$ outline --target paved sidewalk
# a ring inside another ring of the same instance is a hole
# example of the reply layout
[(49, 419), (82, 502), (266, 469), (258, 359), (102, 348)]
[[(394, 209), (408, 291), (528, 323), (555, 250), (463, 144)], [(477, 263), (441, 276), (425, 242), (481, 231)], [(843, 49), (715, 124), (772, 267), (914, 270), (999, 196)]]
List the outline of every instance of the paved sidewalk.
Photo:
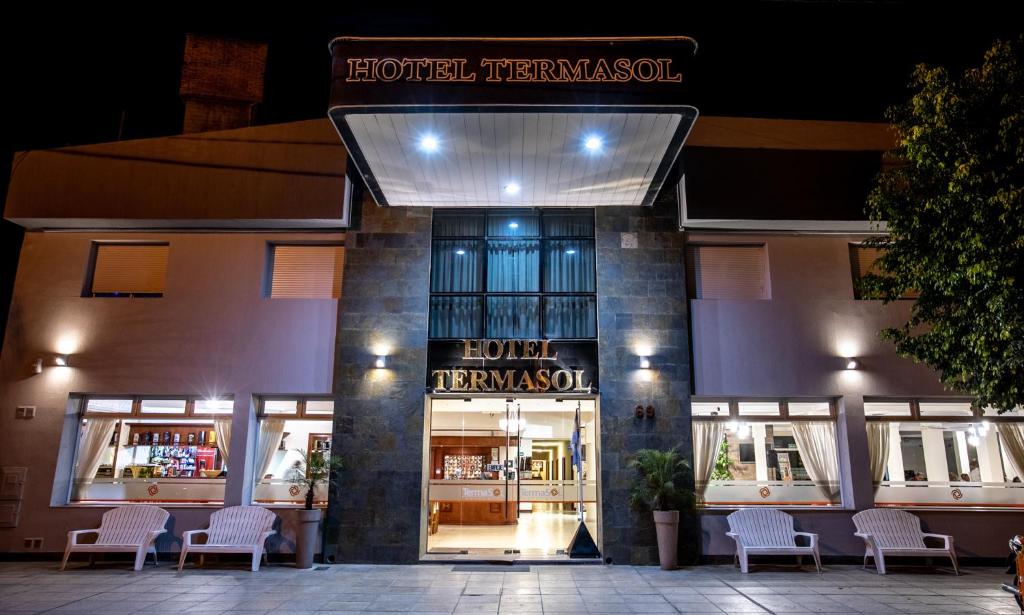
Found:
[(523, 572), (454, 572), (451, 565), (387, 566), (336, 565), (302, 572), (283, 565), (264, 567), (258, 574), (227, 565), (176, 573), (170, 563), (135, 573), (125, 566), (106, 564), (94, 566), (78, 565), (61, 574), (54, 563), (0, 563), (0, 614), (61, 613), (176, 615), (183, 613), (265, 614), (420, 613), (470, 614), (595, 613), (1019, 613), (1010, 595), (998, 589), (1007, 576), (995, 568), (969, 569), (959, 578), (950, 572), (900, 571), (881, 577), (857, 567), (831, 566), (820, 576), (808, 570), (759, 569), (746, 576), (729, 566), (708, 566), (665, 573), (655, 568), (620, 566), (533, 566)]

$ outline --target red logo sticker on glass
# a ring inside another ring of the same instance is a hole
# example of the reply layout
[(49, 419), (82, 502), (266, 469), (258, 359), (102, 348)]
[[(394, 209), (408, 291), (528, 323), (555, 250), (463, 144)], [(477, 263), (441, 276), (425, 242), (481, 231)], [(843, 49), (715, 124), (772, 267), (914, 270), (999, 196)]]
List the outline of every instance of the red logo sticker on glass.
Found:
[(760, 488), (759, 493), (762, 498), (766, 498), (770, 496), (771, 492), (769, 488), (766, 485), (765, 487)]
[(147, 491), (150, 496), (155, 496), (159, 493), (159, 489), (158, 485), (154, 484), (148, 487)]

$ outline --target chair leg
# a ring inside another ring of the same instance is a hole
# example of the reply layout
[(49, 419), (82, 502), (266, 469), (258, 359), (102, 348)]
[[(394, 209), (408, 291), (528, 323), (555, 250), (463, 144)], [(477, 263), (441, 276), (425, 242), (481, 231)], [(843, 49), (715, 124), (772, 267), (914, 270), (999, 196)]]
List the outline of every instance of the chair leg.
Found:
[(741, 573), (746, 574), (748, 573), (748, 556), (745, 550), (738, 551), (738, 555)]
[(885, 558), (881, 551), (877, 551), (874, 554), (873, 553), (876, 565), (876, 570), (879, 575), (885, 575), (886, 571)]
[(267, 552), (264, 549), (262, 552), (262, 557), (263, 565), (269, 566), (269, 560)]
[(186, 559), (188, 553), (188, 549), (186, 545), (183, 545), (181, 551), (180, 557), (179, 558), (178, 571), (181, 572)]
[(148, 549), (146, 546), (140, 546), (137, 550), (134, 565), (134, 571), (141, 571), (144, 565), (144, 564)]
[(870, 556), (870, 552), (866, 550), (865, 553), (863, 560), (862, 566), (862, 570), (866, 570), (869, 556)]
[(254, 572), (258, 571), (260, 565), (262, 553), (262, 549), (254, 549), (252, 553), (252, 561), (251, 570)]
[(818, 575), (822, 573), (822, 568), (819, 551), (816, 548), (813, 552), (813, 556)]
[(802, 555), (798, 555), (796, 556), (797, 560), (797, 565), (798, 569), (802, 569), (803, 565), (803, 557)]
[(956, 575), (959, 576), (958, 561), (954, 550), (952, 549), (948, 552)]
[(67, 546), (60, 566), (60, 571), (64, 571), (68, 560), (71, 553), (72, 549), (70, 542)]
[(150, 548), (150, 552), (152, 553), (154, 562), (154, 566), (158, 567), (159, 565), (156, 548), (154, 546)]

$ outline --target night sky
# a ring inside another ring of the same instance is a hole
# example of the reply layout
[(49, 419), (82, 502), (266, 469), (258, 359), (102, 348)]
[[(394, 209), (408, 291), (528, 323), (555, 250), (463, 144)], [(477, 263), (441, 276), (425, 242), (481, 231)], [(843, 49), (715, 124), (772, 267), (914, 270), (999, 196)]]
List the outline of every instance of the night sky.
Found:
[[(852, 2), (743, 2), (581, 3), (575, 8), (558, 8), (552, 3), (480, 2), (464, 8), (432, 8), (424, 1), (409, 9), (390, 2), (343, 2), (300, 8), (292, 3), (246, 3), (231, 13), (212, 14), (207, 3), (132, 3), (133, 10), (71, 9), (45, 4), (23, 16), (6, 15), (3, 20), (3, 130), (0, 136), (0, 191), (5, 194), (12, 151), (173, 134), (179, 131), (184, 110), (177, 91), (185, 33), (191, 32), (265, 41), (269, 46), (265, 101), (258, 109), (258, 122), (267, 124), (326, 116), (330, 62), (326, 43), (336, 35), (690, 35), (700, 45), (690, 79), (697, 99), (684, 101), (698, 107), (702, 114), (770, 117), (878, 121), (887, 106), (905, 97), (908, 73), (917, 62), (960, 67), (979, 63), (983, 52), (996, 37), (1009, 38), (1024, 28), (1009, 8), (1015, 3)], [(5, 222), (0, 243), (0, 321), (5, 319), (19, 233)]]

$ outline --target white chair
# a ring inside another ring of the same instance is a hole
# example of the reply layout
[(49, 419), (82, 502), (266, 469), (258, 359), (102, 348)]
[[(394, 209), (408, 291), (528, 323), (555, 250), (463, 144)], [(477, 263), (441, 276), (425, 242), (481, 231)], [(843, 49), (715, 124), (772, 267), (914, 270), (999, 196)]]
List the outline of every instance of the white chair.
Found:
[[(187, 531), (183, 533), (183, 543), (178, 568), (180, 572), (190, 551), (201, 554), (210, 553), (243, 553), (252, 555), (252, 571), (258, 571), (261, 559), (265, 556), (264, 543), (267, 538), (277, 532), (272, 527), (278, 515), (269, 510), (258, 506), (234, 506), (219, 510), (211, 515), (209, 529)], [(208, 537), (205, 543), (197, 543), (192, 540), (199, 534), (204, 534)]]
[[(166, 532), (165, 526), (170, 514), (162, 508), (148, 505), (127, 505), (110, 510), (102, 515), (101, 524), (98, 529), (75, 530), (68, 533), (68, 539), (60, 570), (64, 570), (72, 552), (136, 552), (134, 571), (142, 570), (147, 552), (153, 554), (154, 564), (158, 564), (154, 541), (158, 536)], [(79, 538), (86, 534), (96, 534), (96, 540), (92, 543), (80, 543)]]
[[(817, 571), (821, 573), (818, 534), (794, 531), (793, 518), (785, 512), (771, 508), (752, 508), (739, 510), (727, 516), (730, 529), (726, 534), (736, 542), (735, 559), (739, 564), (742, 573), (748, 573), (748, 559), (750, 555), (796, 555), (799, 559), (804, 555), (811, 555), (814, 559)], [(808, 546), (800, 546), (796, 544), (796, 536), (806, 536), (809, 540)]]
[[(929, 557), (937, 555), (948, 556), (951, 561), (955, 574), (959, 574), (953, 536), (922, 532), (920, 519), (906, 511), (894, 509), (870, 509), (858, 513), (852, 516), (857, 532), (854, 534), (865, 541), (865, 552), (863, 566), (866, 570), (868, 558), (873, 556), (878, 574), (886, 574), (885, 559), (886, 555), (903, 556), (918, 556)], [(944, 543), (943, 547), (928, 547), (923, 540), (928, 537), (943, 539)]]

